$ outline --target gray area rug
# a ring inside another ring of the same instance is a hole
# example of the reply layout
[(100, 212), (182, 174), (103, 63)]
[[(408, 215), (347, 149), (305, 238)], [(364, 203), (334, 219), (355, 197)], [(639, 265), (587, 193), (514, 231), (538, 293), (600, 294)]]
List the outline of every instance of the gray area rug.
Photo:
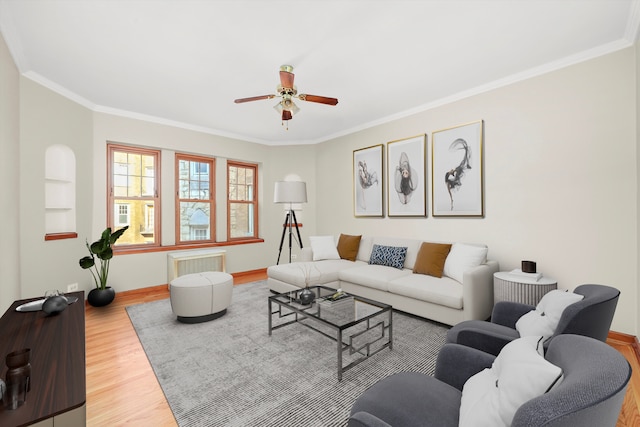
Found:
[(126, 307), (127, 311), (177, 421), (180, 426), (345, 426), (353, 403), (362, 392), (382, 378), (397, 372), (412, 371), (433, 374), (437, 353), (444, 343), (447, 327), (394, 312), (394, 350), (385, 349), (344, 373), (342, 381), (338, 383), (336, 369), (337, 357), (336, 342), (302, 325), (294, 324), (275, 330), (272, 336), (268, 336), (268, 288), (265, 280), (234, 287), (232, 303), (226, 315), (213, 321), (197, 324), (182, 324), (175, 319), (168, 299)]

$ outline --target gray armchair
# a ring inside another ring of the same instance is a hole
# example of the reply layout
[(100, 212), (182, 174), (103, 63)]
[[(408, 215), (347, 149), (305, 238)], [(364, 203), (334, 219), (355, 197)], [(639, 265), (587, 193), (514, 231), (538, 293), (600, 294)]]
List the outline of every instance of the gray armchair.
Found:
[[(615, 426), (631, 375), (631, 367), (622, 355), (611, 347), (592, 338), (576, 335), (562, 335), (552, 339), (545, 357), (550, 362), (563, 369), (564, 377), (562, 382), (552, 390), (523, 404), (516, 412), (511, 427), (555, 426), (560, 427), (588, 426), (598, 427)], [(363, 393), (353, 405), (348, 427), (439, 427), (458, 426), (462, 387), (468, 378), (492, 364), (494, 356), (469, 347), (456, 344), (446, 344), (439, 353), (434, 377), (410, 372), (395, 374), (380, 381)]]
[[(582, 300), (568, 306), (564, 311), (552, 338), (561, 334), (574, 334), (588, 336), (605, 342), (607, 337), (620, 294), (619, 290), (609, 286), (590, 284), (586, 284), (577, 287), (573, 293), (584, 295)], [(460, 344), (475, 348), (496, 356), (508, 342), (520, 337), (514, 326), (520, 317), (536, 307), (529, 305), (511, 302), (498, 302), (494, 307), (490, 321), (471, 320), (461, 322), (449, 330), (447, 334), (446, 342)]]

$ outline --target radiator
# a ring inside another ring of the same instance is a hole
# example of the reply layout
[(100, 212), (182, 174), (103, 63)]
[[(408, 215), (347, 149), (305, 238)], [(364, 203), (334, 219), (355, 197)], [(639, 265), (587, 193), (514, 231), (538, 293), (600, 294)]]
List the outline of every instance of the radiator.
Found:
[(171, 252), (167, 254), (168, 265), (167, 278), (169, 285), (173, 279), (182, 275), (210, 271), (215, 271), (226, 272), (226, 251), (218, 249), (211, 249), (207, 250), (199, 250)]

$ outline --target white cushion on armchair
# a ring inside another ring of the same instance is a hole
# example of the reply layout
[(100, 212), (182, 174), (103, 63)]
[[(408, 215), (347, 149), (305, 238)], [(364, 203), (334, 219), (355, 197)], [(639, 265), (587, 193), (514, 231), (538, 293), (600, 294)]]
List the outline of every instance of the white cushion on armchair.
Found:
[(546, 360), (542, 354), (542, 336), (529, 336), (512, 341), (504, 347), (494, 361), (491, 368), (485, 369), (467, 380), (463, 387), (461, 402), (459, 427), (491, 427), (510, 426), (514, 416), (519, 407), (526, 402), (545, 393), (560, 382), (562, 378), (562, 369)]
[(559, 290), (552, 290), (543, 296), (537, 305), (535, 309), (520, 317), (516, 323), (515, 327), (521, 336), (543, 336), (545, 340), (549, 339), (555, 332), (563, 312), (565, 308), (572, 304), (582, 300), (584, 296), (576, 293)]

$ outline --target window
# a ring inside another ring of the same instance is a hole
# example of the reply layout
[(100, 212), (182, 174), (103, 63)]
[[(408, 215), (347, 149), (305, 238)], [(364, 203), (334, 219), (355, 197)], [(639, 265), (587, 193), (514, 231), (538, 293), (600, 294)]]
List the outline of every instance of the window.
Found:
[(214, 223), (215, 211), (214, 163), (215, 159), (188, 155), (176, 154), (176, 187), (177, 191), (176, 202), (176, 244), (191, 243), (195, 241), (202, 242), (211, 242), (215, 241)]
[(257, 238), (258, 235), (257, 218), (258, 207), (257, 202), (257, 165), (229, 161), (227, 173), (228, 179), (228, 222), (228, 236), (229, 240), (236, 239)]
[(157, 213), (156, 206), (160, 206), (159, 187), (159, 168), (160, 151), (112, 144), (108, 144), (108, 207), (108, 225), (114, 230), (129, 224), (129, 228), (117, 242), (116, 246), (158, 246), (160, 242)]

